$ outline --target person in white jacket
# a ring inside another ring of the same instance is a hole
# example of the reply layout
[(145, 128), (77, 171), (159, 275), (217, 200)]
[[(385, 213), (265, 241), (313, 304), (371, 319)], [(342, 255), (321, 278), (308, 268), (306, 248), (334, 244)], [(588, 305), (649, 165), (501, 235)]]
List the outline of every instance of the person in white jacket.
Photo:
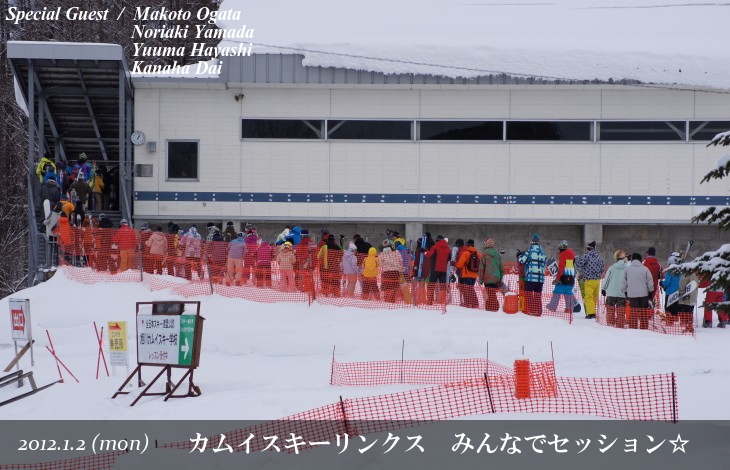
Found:
[(650, 304), (650, 300), (654, 295), (654, 286), (652, 274), (642, 263), (642, 259), (641, 255), (637, 253), (633, 253), (631, 258), (632, 260), (630, 264), (625, 270), (622, 285), (622, 289), (628, 299), (631, 310), (629, 321), (629, 327), (632, 328), (648, 329), (649, 320), (653, 313), (650, 309), (653, 308)]

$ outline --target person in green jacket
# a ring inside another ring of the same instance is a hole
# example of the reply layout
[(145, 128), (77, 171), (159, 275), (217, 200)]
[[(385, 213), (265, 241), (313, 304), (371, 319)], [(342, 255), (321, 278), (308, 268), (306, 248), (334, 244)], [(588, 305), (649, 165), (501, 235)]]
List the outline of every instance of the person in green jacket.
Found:
[(605, 302), (606, 312), (606, 325), (624, 328), (625, 318), (626, 297), (622, 287), (622, 282), (626, 266), (627, 256), (623, 250), (617, 250), (614, 254), (615, 263), (609, 268), (604, 279), (601, 294), (606, 298)]
[(504, 269), (500, 253), (494, 247), (494, 239), (488, 238), (485, 242), (482, 256), (480, 262), (480, 267), (478, 277), (479, 283), (484, 285), (485, 289), (485, 309), (489, 311), (499, 311), (499, 303), (497, 297), (497, 290), (501, 287), (504, 274)]

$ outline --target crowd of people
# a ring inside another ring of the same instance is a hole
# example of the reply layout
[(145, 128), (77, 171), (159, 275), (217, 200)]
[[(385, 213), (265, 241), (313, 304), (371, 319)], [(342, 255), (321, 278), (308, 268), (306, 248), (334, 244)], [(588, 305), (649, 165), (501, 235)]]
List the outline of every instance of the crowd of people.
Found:
[[(86, 246), (82, 262), (102, 270), (115, 272), (130, 269), (139, 255), (144, 272), (177, 276), (190, 280), (207, 278), (229, 286), (250, 284), (259, 287), (275, 287), (284, 292), (311, 291), (314, 275), (319, 281), (319, 295), (412, 303), (414, 292), (408, 283), (426, 280), (425, 304), (445, 303), (449, 284), (455, 282), (460, 305), (469, 308), (480, 308), (477, 290), (481, 290), (485, 310), (500, 310), (498, 292), (506, 293), (504, 250), (497, 250), (493, 238), (485, 238), (480, 251), (473, 240), (456, 239), (451, 246), (447, 238), (426, 233), (409, 246), (399, 232), (388, 229), (384, 240), (375, 246), (358, 234), (337, 237), (323, 228), (317, 243), (307, 229), (288, 224), (277, 237), (267, 240), (260, 236), (255, 225), (246, 224), (243, 231), (236, 231), (231, 220), (222, 228), (211, 222), (206, 225), (207, 234), (200, 234), (195, 224), (184, 230), (171, 221), (167, 225), (167, 233), (159, 226), (142, 225), (138, 234), (122, 219), (119, 229), (109, 236), (88, 228), (112, 228), (103, 212), (95, 224), (91, 218), (82, 222), (80, 234), (73, 237), (63, 208), (55, 231), (66, 252), (74, 251), (71, 246)], [(606, 321), (611, 326), (646, 329), (651, 316), (636, 314), (625, 318), (625, 306), (636, 312), (651, 311), (659, 304), (659, 285), (663, 288), (668, 319), (678, 318), (689, 330), (697, 295), (696, 289), (684, 295), (686, 286), (694, 281), (707, 288), (710, 279), (697, 280), (695, 276), (680, 276), (666, 271), (657, 259), (655, 249), (650, 247), (644, 255), (617, 250), (609, 268), (596, 250), (596, 241), (587, 244), (583, 254), (577, 256), (566, 240), (559, 242), (555, 260), (545, 254), (538, 235), (534, 234), (528, 247), (515, 253), (519, 285), (512, 287), (520, 297), (520, 310), (530, 315), (541, 316), (544, 309), (554, 312), (561, 307), (569, 314), (577, 309), (575, 284), (580, 291), (586, 319), (594, 319), (602, 295), (606, 308)], [(544, 285), (549, 274), (552, 279), (551, 299), (543, 306)], [(667, 266), (681, 263), (682, 253), (674, 252), (668, 257)], [(724, 292), (707, 292), (707, 301), (723, 301)], [(712, 326), (712, 310), (705, 309), (704, 327)], [(724, 328), (729, 319), (719, 312), (719, 327)], [(668, 302), (677, 292), (682, 294), (676, 302)], [(272, 283), (272, 272), (277, 273), (278, 282)]]
[[(87, 162), (87, 154), (82, 152), (75, 163), (70, 162), (64, 167), (60, 167), (46, 153), (41, 159), (36, 168), (36, 172), (40, 185), (40, 204), (48, 199), (51, 209), (55, 208), (59, 202), (65, 204), (71, 209), (65, 212), (73, 225), (80, 214), (83, 219), (86, 212), (90, 210), (101, 211), (118, 209), (116, 186), (118, 179), (117, 169)], [(74, 212), (74, 216), (72, 221), (70, 212)]]

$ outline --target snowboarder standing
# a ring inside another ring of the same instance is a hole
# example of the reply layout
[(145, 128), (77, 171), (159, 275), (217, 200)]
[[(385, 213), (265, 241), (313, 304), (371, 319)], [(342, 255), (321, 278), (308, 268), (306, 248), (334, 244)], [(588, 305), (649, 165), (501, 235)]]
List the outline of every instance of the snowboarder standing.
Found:
[(653, 296), (653, 279), (649, 269), (642, 264), (642, 256), (638, 253), (633, 253), (631, 257), (631, 263), (625, 270), (622, 285), (622, 290), (628, 299), (631, 310), (629, 320), (629, 327), (633, 329), (648, 329), (648, 325), (649, 319), (653, 313), (649, 311), (649, 301)]
[(601, 294), (606, 297), (605, 303), (606, 309), (606, 321), (607, 325), (622, 328), (624, 326), (626, 298), (622, 285), (626, 266), (626, 253), (622, 250), (617, 250), (614, 254), (615, 263), (609, 268), (606, 274)]
[(573, 313), (574, 297), (573, 292), (575, 281), (575, 255), (573, 250), (569, 248), (567, 240), (562, 240), (558, 246), (559, 252), (558, 271), (553, 282), (554, 287), (552, 297), (546, 308), (551, 311), (556, 312), (561, 295), (565, 297), (565, 313)]
[(605, 267), (605, 263), (600, 257), (596, 249), (596, 242), (593, 241), (586, 245), (586, 253), (582, 256), (577, 257), (575, 261), (575, 266), (577, 270), (582, 272), (584, 283), (583, 299), (585, 304), (587, 319), (594, 319), (595, 317), (601, 278)]
[(497, 290), (501, 287), (504, 274), (504, 270), (501, 255), (494, 247), (494, 241), (491, 237), (484, 242), (484, 249), (481, 258), (478, 278), (480, 283), (484, 285), (485, 289), (485, 308), (486, 310), (495, 312), (499, 310), (499, 302), (497, 296)]
[(643, 265), (648, 268), (653, 278), (654, 290), (655, 294), (658, 294), (658, 285), (661, 278), (662, 268), (656, 257), (656, 251), (654, 247), (650, 247), (646, 253), (646, 257), (643, 261)]
[(425, 254), (425, 258), (431, 259), (431, 273), (429, 279), (427, 302), (429, 306), (433, 304), (435, 284), (439, 284), (438, 288), (439, 292), (438, 302), (445, 305), (446, 299), (446, 288), (448, 263), (451, 255), (451, 249), (443, 236), (438, 235), (436, 242)]
[(525, 313), (531, 315), (542, 316), (542, 294), (545, 272), (546, 256), (540, 244), (538, 234), (534, 234), (530, 246), (526, 252), (518, 252), (518, 263), (522, 266), (524, 271), (525, 297), (526, 302)]
[(457, 261), (455, 267), (459, 270), (460, 274), (459, 282), (461, 286), (460, 292), (463, 300), (463, 306), (467, 308), (479, 308), (478, 300), (474, 286), (479, 275), (479, 269), (481, 264), (481, 260), (479, 254), (474, 246), (474, 239), (469, 239)]

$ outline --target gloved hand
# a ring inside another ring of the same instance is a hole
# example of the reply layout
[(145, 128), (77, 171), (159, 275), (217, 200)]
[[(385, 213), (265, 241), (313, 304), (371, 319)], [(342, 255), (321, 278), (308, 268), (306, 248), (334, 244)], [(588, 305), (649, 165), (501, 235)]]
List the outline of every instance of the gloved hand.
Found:
[(458, 280), (457, 279), (455, 275), (453, 274), (451, 274), (449, 280), (449, 282), (454, 283)]
[(516, 252), (516, 256), (518, 257), (522, 255), (524, 253), (521, 250), (517, 249)]
[(605, 297), (607, 294), (605, 290), (601, 290), (601, 295)]

